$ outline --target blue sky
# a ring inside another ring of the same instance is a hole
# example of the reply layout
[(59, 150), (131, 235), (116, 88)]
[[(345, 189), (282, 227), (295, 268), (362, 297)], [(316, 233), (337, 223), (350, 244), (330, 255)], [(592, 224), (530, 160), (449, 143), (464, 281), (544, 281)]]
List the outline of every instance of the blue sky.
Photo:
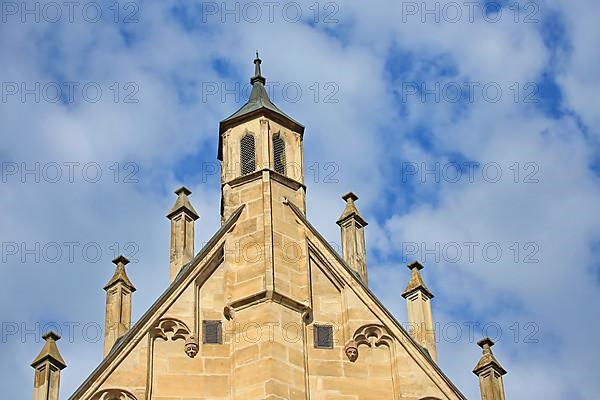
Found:
[(62, 395), (65, 399), (101, 359), (102, 340), (94, 340), (94, 327), (103, 325), (104, 285), (113, 273), (110, 261), (118, 251), (136, 259), (128, 271), (138, 290), (134, 296), (134, 317), (139, 317), (166, 287), (168, 279), (168, 224), (164, 216), (175, 198), (172, 191), (183, 183), (193, 190), (192, 201), (199, 213), (197, 247), (206, 242), (219, 226), (219, 185), (216, 158), (219, 121), (234, 112), (245, 100), (255, 50), (259, 48), (273, 101), (306, 127), (305, 148), (308, 218), (336, 246), (339, 234), (335, 221), (344, 207), (340, 196), (351, 190), (361, 198), (357, 203), (367, 221), (368, 260), (371, 288), (400, 321), (406, 321), (404, 302), (400, 295), (409, 277), (406, 262), (418, 257), (425, 263), (424, 278), (434, 294), (434, 317), (438, 324), (440, 366), (469, 398), (479, 398), (476, 377), (470, 372), (480, 355), (475, 341), (485, 333), (497, 337), (496, 354), (509, 373), (505, 378), (507, 399), (591, 399), (600, 389), (594, 373), (600, 352), (592, 343), (600, 322), (596, 297), (599, 291), (600, 189), (598, 173), (600, 119), (595, 96), (600, 90), (597, 16), (600, 4), (592, 0), (505, 1), (483, 2), (471, 9), (461, 2), (276, 2), (272, 11), (263, 3), (208, 2), (163, 0), (138, 2), (78, 2), (72, 13), (49, 2), (2, 2), (0, 30), (2, 173), (0, 188), (2, 254), (0, 296), (2, 386), (7, 399), (31, 396), (32, 369), (28, 366), (41, 347), (38, 337), (52, 323), (64, 332), (59, 346), (69, 367), (63, 372)]

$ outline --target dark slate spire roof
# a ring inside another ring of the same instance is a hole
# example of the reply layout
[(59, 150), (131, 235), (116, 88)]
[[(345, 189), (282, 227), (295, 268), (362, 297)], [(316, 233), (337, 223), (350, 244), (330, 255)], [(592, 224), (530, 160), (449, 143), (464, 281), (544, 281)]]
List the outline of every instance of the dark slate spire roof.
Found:
[(259, 57), (258, 50), (256, 53), (256, 57), (254, 61), (255, 67), (255, 74), (250, 80), (250, 85), (254, 85), (255, 82), (259, 82), (263, 85), (267, 84), (266, 83), (266, 79), (262, 76), (261, 71), (261, 65), (262, 61)]
[[(305, 127), (293, 119), (282, 111), (271, 101), (265, 88), (266, 78), (262, 76), (261, 67), (262, 60), (259, 57), (257, 52), (254, 62), (255, 66), (255, 71), (254, 75), (250, 80), (252, 87), (249, 99), (241, 108), (227, 118), (220, 122), (220, 135), (229, 128), (246, 120), (254, 118), (261, 115), (266, 115), (281, 123), (290, 127), (302, 135)], [(220, 137), (219, 144), (218, 159), (222, 161), (222, 142)]]

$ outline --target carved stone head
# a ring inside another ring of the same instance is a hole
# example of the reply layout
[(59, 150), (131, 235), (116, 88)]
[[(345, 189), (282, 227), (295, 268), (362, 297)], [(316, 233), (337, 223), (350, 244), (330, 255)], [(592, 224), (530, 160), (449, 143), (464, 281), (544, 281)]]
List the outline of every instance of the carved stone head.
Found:
[(186, 341), (185, 346), (185, 352), (190, 358), (194, 358), (197, 354), (199, 350), (199, 346), (197, 341), (195, 337), (194, 336), (190, 336)]
[(353, 362), (357, 361), (358, 355), (358, 348), (356, 344), (352, 339), (351, 341), (350, 341), (346, 344), (345, 349), (345, 353), (350, 361)]

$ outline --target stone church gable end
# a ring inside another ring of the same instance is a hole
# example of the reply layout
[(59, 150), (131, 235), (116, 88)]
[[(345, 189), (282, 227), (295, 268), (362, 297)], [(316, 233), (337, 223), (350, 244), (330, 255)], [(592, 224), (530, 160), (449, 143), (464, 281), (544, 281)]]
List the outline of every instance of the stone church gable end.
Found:
[[(417, 261), (408, 264), (411, 276), (402, 295), (407, 301), (410, 332), (406, 331), (369, 289), (365, 239), (366, 221), (356, 207), (357, 196), (351, 192), (343, 196), (345, 207), (337, 222), (341, 231), (342, 255), (335, 251), (306, 218), (303, 154), (304, 127), (275, 106), (269, 99), (257, 54), (249, 102), (220, 123), (218, 157), (221, 162), (221, 227), (199, 253), (194, 252), (194, 225), (199, 216), (189, 198), (191, 191), (184, 186), (176, 191), (176, 202), (167, 214), (171, 228), (169, 273), (171, 285), (133, 326), (131, 319), (132, 296), (136, 289), (126, 274), (127, 258), (116, 257), (114, 274), (105, 287), (106, 303), (104, 360), (68, 399), (75, 400), (328, 399), (353, 400), (399, 399), (416, 400), (452, 400), (465, 398), (439, 368), (431, 306), (433, 296), (421, 277), (422, 264)], [(49, 331), (44, 347), (31, 365), (35, 369), (34, 400), (59, 400), (60, 373), (67, 366), (57, 347), (58, 335)], [(473, 371), (479, 378), (484, 400), (505, 400), (502, 378), (506, 372), (491, 352), (492, 341), (486, 338), (479, 342), (484, 353)]]

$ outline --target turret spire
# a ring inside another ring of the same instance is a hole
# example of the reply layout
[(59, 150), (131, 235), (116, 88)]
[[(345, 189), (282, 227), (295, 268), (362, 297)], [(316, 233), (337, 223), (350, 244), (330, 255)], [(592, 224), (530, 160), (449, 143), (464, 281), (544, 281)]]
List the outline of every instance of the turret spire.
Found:
[(427, 350), (432, 359), (437, 362), (437, 354), (434, 325), (432, 316), (431, 305), (431, 300), (434, 296), (425, 284), (419, 272), (425, 267), (418, 261), (414, 261), (407, 265), (411, 272), (411, 277), (407, 286), (402, 295), (406, 300), (408, 313), (408, 318), (410, 333), (417, 343)]
[(490, 338), (486, 337), (477, 343), (482, 349), (482, 355), (479, 361), (473, 371), (479, 378), (481, 398), (485, 400), (505, 400), (505, 395), (502, 375), (507, 374), (506, 370), (502, 367), (493, 354), (491, 347), (495, 344)]
[(495, 343), (488, 337), (487, 337), (477, 342), (477, 345), (482, 348), (482, 356), (473, 371), (475, 374), (479, 374), (480, 372), (487, 368), (491, 368), (495, 370), (498, 374), (502, 375), (506, 375), (506, 370), (502, 367), (493, 354), (491, 348)]
[(354, 193), (350, 192), (341, 197), (346, 201), (346, 206), (342, 214), (336, 222), (340, 226), (341, 232), (342, 255), (347, 264), (357, 273), (366, 285), (368, 278), (366, 260), (366, 249), (364, 228), (368, 225), (355, 206), (355, 201), (359, 198)]
[(175, 191), (178, 197), (175, 203), (169, 212), (167, 217), (171, 222), (170, 255), (170, 282), (173, 282), (183, 266), (193, 258), (194, 254), (194, 222), (199, 219), (199, 215), (190, 202), (188, 196), (192, 193), (187, 187), (183, 186)]
[(54, 332), (50, 331), (41, 337), (46, 341), (43, 348), (31, 365), (35, 369), (34, 382), (34, 391), (33, 400), (59, 400), (60, 382), (60, 378), (61, 370), (65, 368), (66, 364), (59, 351), (56, 343), (61, 337)]
[(126, 333), (130, 328), (131, 324), (132, 294), (136, 289), (128, 277), (125, 268), (129, 261), (125, 256), (120, 255), (112, 261), (115, 265), (115, 271), (109, 282), (105, 285), (106, 297), (105, 334), (104, 335), (104, 357), (108, 354), (118, 339)]
[(254, 75), (249, 79), (252, 87), (248, 101), (239, 109), (227, 118), (220, 122), (219, 134), (219, 142), (217, 159), (223, 160), (223, 133), (232, 128), (240, 125), (240, 124), (258, 117), (264, 116), (298, 133), (302, 137), (305, 127), (290, 117), (277, 107), (270, 99), (266, 87), (266, 78), (262, 75), (261, 66), (262, 62), (257, 51), (254, 61), (255, 68)]

